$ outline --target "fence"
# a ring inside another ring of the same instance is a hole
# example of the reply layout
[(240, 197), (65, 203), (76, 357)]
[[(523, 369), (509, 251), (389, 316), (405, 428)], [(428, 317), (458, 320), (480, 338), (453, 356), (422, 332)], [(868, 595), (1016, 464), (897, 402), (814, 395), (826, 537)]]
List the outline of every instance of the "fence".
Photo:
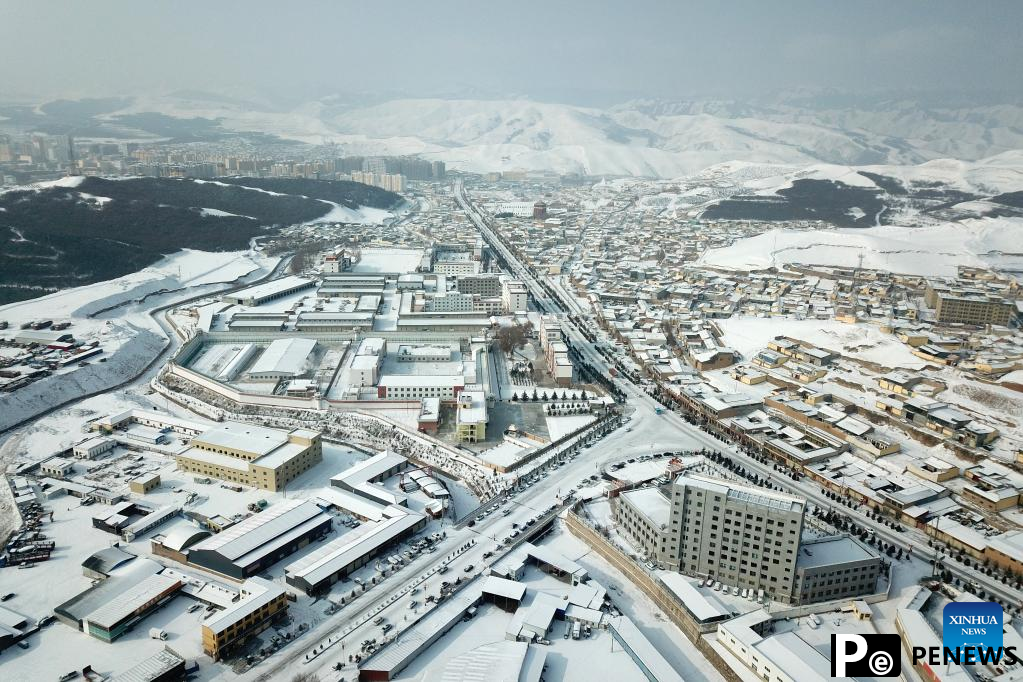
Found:
[(702, 635), (716, 630), (716, 624), (705, 626), (696, 621), (667, 589), (656, 581), (620, 550), (590, 527), (573, 509), (566, 514), (566, 524), (568, 529), (613, 566), (620, 571), (649, 597), (685, 635), (727, 682), (743, 682), (743, 678), (734, 672), (729, 665)]

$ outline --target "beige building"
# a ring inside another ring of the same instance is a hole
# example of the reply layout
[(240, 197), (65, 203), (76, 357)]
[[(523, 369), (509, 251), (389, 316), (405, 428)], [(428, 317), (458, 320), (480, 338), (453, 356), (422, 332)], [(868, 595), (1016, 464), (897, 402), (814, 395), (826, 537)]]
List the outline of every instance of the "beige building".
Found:
[(691, 575), (714, 578), (734, 587), (762, 589), (774, 600), (791, 601), (796, 583), (796, 565), (802, 528), (805, 501), (797, 497), (701, 475), (681, 475), (671, 484), (665, 494), (654, 488), (640, 489), (621, 494), (615, 508), (615, 518), (620, 528), (660, 565)]
[(252, 487), (275, 491), (281, 490), (292, 480), (322, 460), (321, 433), (301, 428), (285, 431), (236, 422), (225, 422), (194, 438), (189, 448), (175, 457), (179, 470)]
[(925, 293), (925, 302), (935, 310), (937, 322), (951, 324), (957, 323), (973, 325), (995, 325), (1008, 326), (1015, 313), (1016, 308), (1012, 300), (980, 290), (949, 287), (934, 283), (929, 283)]

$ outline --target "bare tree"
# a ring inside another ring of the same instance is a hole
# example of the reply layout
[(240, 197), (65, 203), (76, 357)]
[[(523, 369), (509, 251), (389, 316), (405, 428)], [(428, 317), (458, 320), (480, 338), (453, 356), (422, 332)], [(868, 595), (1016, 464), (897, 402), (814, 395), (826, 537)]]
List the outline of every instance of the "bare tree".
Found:
[(498, 347), (506, 354), (524, 346), (527, 341), (527, 334), (526, 325), (514, 324), (513, 325), (503, 326), (498, 329), (496, 337)]

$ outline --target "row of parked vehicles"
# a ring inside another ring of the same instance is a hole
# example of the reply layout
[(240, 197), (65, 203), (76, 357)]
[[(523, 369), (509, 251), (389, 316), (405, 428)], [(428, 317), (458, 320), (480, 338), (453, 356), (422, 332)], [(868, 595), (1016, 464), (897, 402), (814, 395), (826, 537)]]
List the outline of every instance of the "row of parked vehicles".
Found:
[(712, 577), (708, 577), (701, 582), (701, 586), (707, 588), (726, 594), (730, 593), (734, 596), (740, 596), (746, 599), (752, 600), (762, 604), (765, 599), (765, 591), (762, 589), (731, 587), (724, 585), (719, 581), (717, 581)]

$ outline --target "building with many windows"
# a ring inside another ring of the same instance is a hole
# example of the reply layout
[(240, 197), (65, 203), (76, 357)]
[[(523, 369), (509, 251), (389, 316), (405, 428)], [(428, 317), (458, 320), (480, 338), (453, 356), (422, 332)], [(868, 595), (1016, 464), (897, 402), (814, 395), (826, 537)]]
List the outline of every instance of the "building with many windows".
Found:
[(321, 433), (305, 429), (294, 429), (289, 432), (236, 422), (225, 422), (193, 438), (188, 449), (175, 456), (178, 469), (200, 475), (272, 491), (281, 490), (292, 480), (322, 460)]
[(239, 599), (226, 609), (212, 614), (202, 625), (202, 640), (204, 653), (215, 661), (219, 660), (246, 642), (250, 638), (268, 628), (275, 619), (282, 618), (287, 612), (288, 604), (286, 591), (270, 581), (256, 576), (247, 580), (242, 584)]
[(805, 501), (798, 497), (707, 476), (683, 474), (663, 489), (648, 487), (622, 493), (615, 502), (614, 513), (618, 529), (653, 561), (663, 567), (703, 578), (709, 577), (733, 587), (763, 590), (771, 599), (791, 603), (808, 603), (853, 597), (874, 592), (882, 567), (879, 556), (847, 535), (801, 541)]
[(671, 485), (666, 496), (654, 487), (622, 493), (616, 505), (616, 518), (620, 528), (659, 564), (692, 575), (715, 578), (729, 585), (763, 589), (774, 598), (788, 598), (792, 592), (805, 503), (798, 498), (708, 477), (681, 475)]
[(935, 282), (929, 282), (925, 294), (925, 303), (935, 310), (935, 315), (938, 322), (948, 324), (991, 325), (1007, 326), (1016, 314), (1016, 307), (1013, 301), (997, 294), (978, 289), (950, 286)]

